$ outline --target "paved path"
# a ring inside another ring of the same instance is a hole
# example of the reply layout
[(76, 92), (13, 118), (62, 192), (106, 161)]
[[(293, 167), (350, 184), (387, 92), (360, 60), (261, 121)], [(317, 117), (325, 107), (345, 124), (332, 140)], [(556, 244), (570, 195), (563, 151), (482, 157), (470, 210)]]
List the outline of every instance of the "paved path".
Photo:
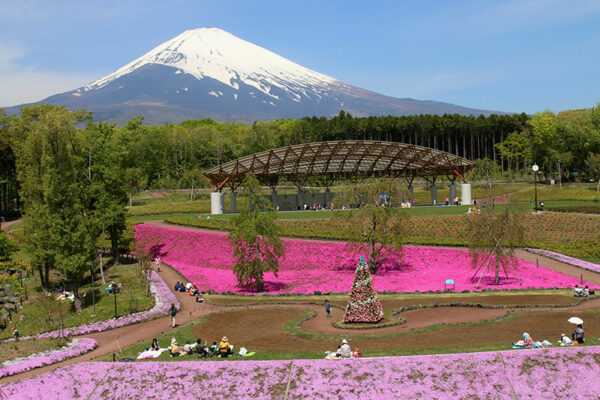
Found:
[(24, 221), (24, 219), (23, 218), (19, 218), (19, 219), (2, 223), (1, 226), (2, 230), (6, 232), (10, 231), (9, 230), (12, 226)]

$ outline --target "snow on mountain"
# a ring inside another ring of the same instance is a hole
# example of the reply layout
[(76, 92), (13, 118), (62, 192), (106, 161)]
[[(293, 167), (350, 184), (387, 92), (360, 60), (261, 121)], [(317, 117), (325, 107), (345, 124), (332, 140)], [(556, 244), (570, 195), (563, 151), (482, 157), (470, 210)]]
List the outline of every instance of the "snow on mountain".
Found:
[(212, 78), (237, 90), (240, 82), (247, 84), (277, 100), (278, 96), (271, 93), (272, 86), (279, 88), (292, 95), (299, 101), (302, 95), (308, 96), (307, 91), (317, 92), (327, 90), (328, 85), (337, 81), (333, 78), (311, 70), (284, 58), (270, 51), (246, 41), (218, 28), (200, 28), (186, 31), (174, 38), (158, 46), (146, 54), (108, 75), (86, 86), (84, 90), (98, 89), (119, 78), (145, 65), (156, 64), (174, 67), (199, 79), (207, 77)]
[[(446, 103), (389, 97), (350, 85), (297, 64), (272, 52), (217, 28), (201, 28), (186, 31), (112, 73), (84, 87), (50, 97), (40, 102), (66, 106), (72, 109), (85, 108), (94, 112), (94, 119), (121, 124), (138, 115), (143, 115), (146, 123), (177, 123), (187, 119), (209, 118), (221, 121), (251, 122), (259, 120), (321, 116), (331, 117), (343, 110), (355, 116), (388, 115), (435, 114), (490, 115), (490, 111), (472, 109)], [(18, 112), (17, 106), (6, 111)]]

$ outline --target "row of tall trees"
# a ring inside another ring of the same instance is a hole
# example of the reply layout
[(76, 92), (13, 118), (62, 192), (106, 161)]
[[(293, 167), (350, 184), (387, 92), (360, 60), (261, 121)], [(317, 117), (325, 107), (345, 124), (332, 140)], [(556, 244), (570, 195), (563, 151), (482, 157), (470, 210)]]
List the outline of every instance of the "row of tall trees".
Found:
[(84, 276), (99, 256), (96, 250), (97, 241), (103, 242), (104, 236), (111, 239), (114, 254), (118, 254), (117, 244), (125, 226), (127, 187), (122, 161), (125, 147), (120, 144), (116, 127), (92, 122), (88, 113), (70, 111), (65, 108), (48, 105), (38, 105), (22, 108), (20, 118), (11, 118), (3, 130), (3, 137), (7, 139), (15, 161), (15, 170), (25, 217), (24, 230), (24, 241), (31, 258), (32, 267), (38, 272), (43, 286), (48, 287), (52, 270), (59, 271), (76, 294)]
[[(520, 174), (536, 161), (543, 173), (556, 179), (574, 176), (596, 178), (598, 174), (598, 159), (600, 152), (600, 106), (586, 110), (571, 111), (557, 114), (546, 112), (530, 116), (524, 114), (483, 116), (433, 115), (355, 118), (342, 111), (334, 118), (317, 117), (256, 123), (250, 125), (235, 123), (221, 123), (206, 119), (161, 126), (145, 126), (142, 117), (134, 118), (122, 127), (95, 124), (93, 129), (86, 128), (91, 137), (110, 130), (110, 139), (103, 138), (96, 146), (112, 146), (115, 154), (119, 154), (119, 166), (123, 168), (130, 195), (140, 188), (188, 188), (207, 185), (200, 171), (230, 160), (260, 151), (293, 144), (327, 140), (363, 139), (397, 141), (435, 148), (479, 161), (489, 170), (508, 171), (510, 175)], [(13, 209), (19, 198), (14, 155), (6, 133), (15, 120), (0, 111), (0, 210)]]

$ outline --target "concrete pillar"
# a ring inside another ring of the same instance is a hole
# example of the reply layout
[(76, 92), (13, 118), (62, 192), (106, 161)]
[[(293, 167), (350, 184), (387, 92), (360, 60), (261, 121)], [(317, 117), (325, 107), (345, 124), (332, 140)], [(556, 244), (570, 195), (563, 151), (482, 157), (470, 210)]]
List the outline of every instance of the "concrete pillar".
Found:
[(457, 196), (457, 188), (455, 183), (453, 181), (450, 186), (450, 196), (449, 194), (450, 205), (456, 205), (454, 201), (454, 200)]
[(431, 189), (431, 204), (433, 205), (437, 205), (437, 188), (436, 184), (432, 184)]
[(220, 192), (212, 192), (211, 195), (211, 214), (223, 214), (224, 212), (224, 193)]
[(237, 203), (236, 205), (237, 197), (237, 193), (233, 191), (231, 192), (230, 193), (230, 212), (232, 213), (236, 213), (237, 211)]
[(408, 184), (407, 190), (408, 188), (409, 195), (411, 202), (414, 198), (414, 189), (411, 183), (409, 186)]
[(302, 210), (304, 209), (304, 202), (303, 193), (300, 191), (298, 191), (297, 196), (297, 204), (299, 209)]
[(461, 204), (464, 205), (471, 205), (472, 200), (471, 197), (471, 184), (469, 183), (464, 183), (462, 184), (461, 185)]
[(277, 209), (278, 204), (277, 197), (277, 192), (274, 188), (271, 193), (271, 202), (274, 209)]
[(331, 208), (333, 196), (331, 192), (329, 187), (327, 187), (325, 191), (325, 195), (324, 198), (325, 198), (324, 202), (324, 206), (329, 209), (330, 208)]

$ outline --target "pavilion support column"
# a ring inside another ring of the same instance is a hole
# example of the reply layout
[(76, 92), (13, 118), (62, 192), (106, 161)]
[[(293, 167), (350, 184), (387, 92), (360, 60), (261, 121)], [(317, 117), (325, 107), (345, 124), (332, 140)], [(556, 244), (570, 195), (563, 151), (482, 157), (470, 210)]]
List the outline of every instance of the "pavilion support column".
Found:
[(297, 195), (297, 203), (298, 207), (300, 210), (304, 210), (304, 201), (303, 194), (301, 190), (298, 190)]
[(277, 192), (274, 188), (271, 193), (271, 202), (274, 209), (277, 209), (278, 204), (277, 203)]
[(450, 193), (449, 196), (450, 205), (456, 205), (454, 200), (457, 196), (457, 188), (455, 183), (453, 181), (450, 185), (449, 190)]
[(329, 187), (327, 187), (325, 191), (325, 202), (324, 206), (327, 208), (332, 208), (332, 201), (334, 197), (334, 194), (332, 194)]
[(409, 184), (407, 188), (409, 193), (410, 198), (411, 202), (414, 198), (414, 186), (413, 188), (412, 184)]
[(461, 185), (461, 204), (464, 205), (470, 205), (472, 201), (471, 196), (471, 184), (469, 183), (464, 183), (462, 184)]
[(431, 204), (433, 205), (437, 205), (437, 187), (435, 183), (433, 183), (431, 187)]
[(211, 214), (223, 214), (224, 212), (224, 193), (220, 192), (212, 192), (211, 195)]
[(230, 196), (230, 212), (232, 213), (236, 213), (237, 211), (237, 203), (236, 205), (237, 199), (237, 193), (233, 191), (231, 191)]

